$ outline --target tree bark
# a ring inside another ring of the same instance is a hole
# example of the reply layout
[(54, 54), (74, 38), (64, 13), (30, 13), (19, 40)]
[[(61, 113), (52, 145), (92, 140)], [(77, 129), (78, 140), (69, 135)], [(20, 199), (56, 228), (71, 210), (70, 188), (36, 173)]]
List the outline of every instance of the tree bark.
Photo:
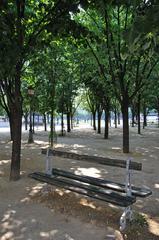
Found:
[(70, 116), (70, 112), (67, 112), (67, 132), (71, 132), (71, 127)]
[(73, 129), (73, 114), (71, 112), (71, 120), (70, 118), (71, 122), (71, 129)]
[(147, 125), (147, 115), (146, 106), (144, 102), (143, 107), (143, 130)]
[(137, 113), (138, 117), (137, 115), (138, 127), (138, 134), (141, 134), (141, 128), (140, 119), (140, 115), (141, 101), (141, 96), (139, 93), (138, 98), (137, 109)]
[(118, 117), (118, 125), (120, 125), (120, 113), (119, 111), (117, 115)]
[(104, 139), (108, 139), (109, 135), (109, 110), (107, 109), (104, 110), (105, 114), (105, 122), (104, 135)]
[(114, 120), (115, 128), (117, 128), (117, 110), (115, 106), (114, 115)]
[(53, 147), (54, 133), (54, 111), (52, 108), (51, 112), (51, 116), (50, 129), (50, 146)]
[(61, 135), (64, 136), (64, 119), (63, 112), (62, 110), (61, 117)]
[(129, 153), (129, 117), (128, 110), (129, 102), (128, 104), (129, 100), (128, 102), (129, 98), (128, 100), (128, 94), (125, 94), (122, 101), (122, 107), (123, 123), (123, 152), (125, 153)]
[(99, 109), (97, 109), (98, 116), (97, 114), (98, 118), (98, 126), (97, 133), (100, 134), (101, 134), (101, 123), (102, 111)]
[(33, 123), (33, 135), (35, 132), (35, 113), (33, 111), (32, 115)]
[(92, 112), (93, 124), (93, 129), (96, 130), (96, 112)]
[(43, 116), (44, 122), (44, 131), (46, 132), (47, 131), (47, 127), (46, 114), (44, 112)]
[(14, 99), (10, 105), (11, 123), (12, 141), (13, 139), (12, 148), (11, 166), (10, 175), (10, 180), (16, 181), (17, 180), (20, 178), (20, 163), (21, 157), (20, 159), (21, 151), (21, 138), (22, 118), (22, 100), (20, 88), (21, 88), (21, 82), (20, 75), (21, 69), (18, 65), (16, 69), (17, 70), (15, 78), (15, 86)]
[(25, 129), (27, 132), (28, 128), (28, 113), (26, 112), (25, 111), (24, 118)]
[(132, 103), (131, 112), (132, 116), (131, 121), (131, 126), (134, 127), (135, 125), (135, 108), (133, 104)]
[(157, 99), (157, 108), (158, 118), (157, 116), (158, 120), (158, 129), (159, 127), (159, 96)]

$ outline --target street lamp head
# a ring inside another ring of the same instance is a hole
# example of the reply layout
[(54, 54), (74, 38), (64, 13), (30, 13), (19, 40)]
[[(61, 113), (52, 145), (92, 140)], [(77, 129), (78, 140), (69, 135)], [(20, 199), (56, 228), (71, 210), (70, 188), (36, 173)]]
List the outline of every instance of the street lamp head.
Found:
[(28, 89), (28, 94), (29, 96), (33, 96), (34, 94), (34, 90), (32, 86), (29, 86)]

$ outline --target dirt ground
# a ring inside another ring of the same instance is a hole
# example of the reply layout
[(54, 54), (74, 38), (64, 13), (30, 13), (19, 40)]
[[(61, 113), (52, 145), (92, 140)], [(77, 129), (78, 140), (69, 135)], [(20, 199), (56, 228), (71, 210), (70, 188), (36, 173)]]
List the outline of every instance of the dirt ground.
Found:
[[(133, 171), (133, 183), (138, 186), (146, 186), (152, 189), (153, 194), (145, 199), (139, 198), (133, 206), (134, 213), (141, 213), (142, 215), (137, 215), (136, 219), (132, 225), (127, 227), (127, 231), (122, 234), (119, 231), (119, 219), (122, 212), (122, 209), (112, 205), (78, 195), (62, 189), (40, 183), (32, 179), (28, 178), (28, 174), (34, 171), (45, 171), (45, 156), (41, 155), (41, 148), (48, 146), (48, 133), (37, 130), (34, 136), (34, 144), (27, 144), (28, 133), (23, 131), (22, 148), (21, 175), (21, 179), (16, 182), (9, 182), (10, 161), (11, 151), (11, 143), (9, 140), (9, 133), (0, 132), (0, 240), (64, 240), (120, 240), (124, 239), (133, 240), (155, 240), (159, 239), (159, 179), (158, 175), (159, 169), (159, 129), (152, 127), (143, 130), (141, 135), (136, 134), (137, 128), (130, 128), (130, 140), (131, 152), (128, 154), (122, 154), (122, 130), (111, 128), (109, 140), (104, 140), (102, 135), (96, 133), (87, 125), (75, 129), (64, 137), (58, 137), (57, 143), (54, 147), (78, 153), (101, 156), (113, 157), (121, 159), (126, 159), (130, 156), (133, 160), (143, 163), (143, 168), (142, 172)], [(65, 159), (54, 157), (53, 162), (53, 166), (72, 171), (76, 173), (105, 178), (124, 182), (125, 172), (123, 169), (108, 167), (96, 164)]]

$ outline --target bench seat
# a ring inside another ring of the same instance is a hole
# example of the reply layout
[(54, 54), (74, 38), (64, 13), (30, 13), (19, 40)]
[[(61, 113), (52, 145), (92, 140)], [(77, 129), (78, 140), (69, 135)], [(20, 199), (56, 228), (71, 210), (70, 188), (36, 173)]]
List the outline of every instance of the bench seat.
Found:
[[(123, 184), (116, 182), (111, 181), (103, 179), (97, 178), (92, 177), (83, 175), (78, 175), (68, 171), (60, 170), (62, 169), (53, 168), (52, 170), (52, 174), (57, 176), (61, 176), (67, 178), (73, 179), (79, 181), (91, 184), (108, 189), (110, 189), (114, 191), (125, 193), (125, 184)], [(143, 197), (143, 198), (148, 196), (152, 194), (152, 192), (150, 189), (146, 188), (141, 188), (133, 186), (132, 187), (132, 195), (138, 197)]]
[(130, 197), (125, 195), (125, 194), (115, 192), (111, 190), (107, 190), (101, 187), (98, 187), (92, 184), (90, 185), (87, 183), (77, 181), (74, 179), (69, 179), (61, 176), (51, 175), (40, 172), (36, 172), (29, 174), (29, 177), (33, 178), (39, 181), (47, 183), (61, 187), (65, 189), (91, 197), (97, 199), (117, 205), (123, 207), (127, 207), (133, 204), (136, 200), (136, 198), (134, 196)]

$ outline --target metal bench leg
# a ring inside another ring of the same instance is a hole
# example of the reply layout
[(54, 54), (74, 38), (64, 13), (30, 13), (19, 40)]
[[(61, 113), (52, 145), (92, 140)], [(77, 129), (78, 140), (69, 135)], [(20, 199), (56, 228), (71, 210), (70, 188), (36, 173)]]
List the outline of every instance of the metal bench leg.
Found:
[[(131, 197), (132, 195), (131, 180), (132, 171), (131, 171), (130, 167), (131, 159), (128, 159), (126, 165), (126, 182), (125, 187), (126, 195)], [(131, 206), (127, 206), (129, 207), (126, 207), (120, 219), (120, 230), (123, 231), (126, 227), (126, 220), (132, 221), (133, 217), (132, 207)]]
[(50, 155), (49, 157), (49, 148), (47, 149), (46, 160), (46, 168), (45, 166), (46, 170), (45, 168), (46, 175), (47, 174), (51, 175), (52, 173), (52, 160)]
[(127, 206), (129, 207), (126, 207), (120, 219), (120, 230), (123, 231), (126, 227), (126, 223), (127, 219), (130, 221), (132, 221), (133, 218), (133, 214), (131, 206)]

